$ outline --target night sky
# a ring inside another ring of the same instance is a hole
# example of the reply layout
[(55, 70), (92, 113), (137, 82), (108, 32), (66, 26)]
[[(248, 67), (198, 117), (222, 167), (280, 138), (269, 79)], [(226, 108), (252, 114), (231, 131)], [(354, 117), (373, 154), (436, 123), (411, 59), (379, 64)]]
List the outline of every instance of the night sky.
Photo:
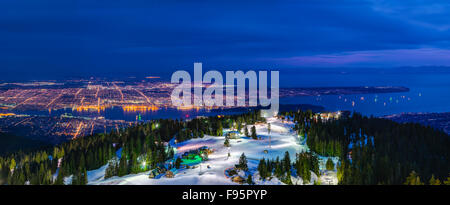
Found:
[(367, 67), (390, 68), (404, 66), (450, 66), (450, 4), (449, 0), (397, 1), (328, 0), (292, 1), (227, 1), (220, 3), (215, 1), (127, 0), (120, 1), (110, 0), (0, 0), (0, 79), (24, 77), (40, 77), (116, 74), (134, 74), (157, 75), (181, 69), (193, 69), (192, 62), (203, 62), (205, 69), (246, 69), (266, 68), (277, 69), (355, 67), (363, 69)]

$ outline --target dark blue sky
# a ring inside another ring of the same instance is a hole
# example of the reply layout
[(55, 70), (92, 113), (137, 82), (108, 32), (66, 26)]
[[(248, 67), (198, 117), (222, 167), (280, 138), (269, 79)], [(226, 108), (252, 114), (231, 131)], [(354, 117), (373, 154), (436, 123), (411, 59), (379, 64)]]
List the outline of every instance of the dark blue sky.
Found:
[(283, 69), (333, 67), (385, 67), (437, 65), (450, 66), (450, 3), (446, 0), (398, 1), (326, 0), (294, 1), (227, 1), (220, 3), (215, 1), (127, 0), (120, 1), (112, 0), (1, 0), (0, 5), (0, 79), (27, 76), (63, 76), (141, 73), (146, 75), (170, 73), (178, 69), (192, 69), (192, 63), (202, 61), (207, 69), (251, 69), (262, 68)]

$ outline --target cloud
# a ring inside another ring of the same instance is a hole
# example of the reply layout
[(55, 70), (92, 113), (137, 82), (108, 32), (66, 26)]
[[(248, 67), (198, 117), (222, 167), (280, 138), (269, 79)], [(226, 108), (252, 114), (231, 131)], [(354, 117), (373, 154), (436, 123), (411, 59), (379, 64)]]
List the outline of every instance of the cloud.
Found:
[[(80, 0), (71, 2), (51, 0), (36, 1), (32, 0), (17, 1), (11, 0), (3, 0), (0, 5), (0, 66), (3, 72), (18, 73), (16, 71), (42, 73), (75, 72), (84, 73), (90, 72), (103, 73), (125, 70), (132, 72), (165, 71), (170, 72), (180, 66), (190, 66), (195, 60), (216, 66), (253, 66), (281, 65), (292, 66), (304, 61), (310, 65), (337, 66), (350, 66), (373, 63), (388, 67), (400, 65), (423, 64), (449, 65), (446, 54), (419, 58), (425, 54), (424, 48), (448, 54), (450, 33), (446, 19), (450, 18), (449, 5), (444, 1), (411, 1), (406, 2), (346, 0), (282, 1), (230, 1), (223, 3), (212, 1), (148, 1), (144, 0), (128, 1), (102, 1)], [(411, 60), (401, 56), (412, 51), (419, 59)], [(70, 72), (61, 69), (68, 68)]]
[(424, 66), (443, 65), (450, 65), (450, 50), (434, 48), (421, 48), (417, 49), (404, 49), (386, 50), (364, 51), (346, 52), (322, 55), (302, 56), (285, 58), (271, 59), (260, 59), (263, 61), (279, 63), (281, 65), (304, 67), (341, 67), (345, 66), (350, 67), (381, 67), (412, 66), (420, 65)]

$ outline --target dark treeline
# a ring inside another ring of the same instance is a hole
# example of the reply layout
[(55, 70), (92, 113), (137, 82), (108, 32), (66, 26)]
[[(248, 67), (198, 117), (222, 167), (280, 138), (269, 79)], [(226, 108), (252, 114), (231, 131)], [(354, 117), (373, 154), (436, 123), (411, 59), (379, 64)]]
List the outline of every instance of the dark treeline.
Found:
[(339, 184), (411, 184), (412, 177), (416, 180), (421, 177), (423, 181), (444, 181), (449, 176), (450, 168), (450, 137), (443, 132), (432, 128), (413, 123), (401, 124), (385, 119), (365, 117), (357, 113), (348, 116), (344, 116), (337, 120), (323, 120), (310, 111), (304, 112), (303, 111), (282, 113), (284, 118), (291, 117), (296, 123), (295, 128), (300, 136), (305, 137), (307, 144), (312, 151), (323, 156), (335, 156), (340, 158), (340, 163), (337, 165)]
[[(135, 125), (118, 131), (79, 138), (53, 147), (30, 152), (24, 152), (20, 151), (0, 158), (0, 184), (64, 184), (64, 178), (72, 175), (72, 184), (77, 185), (87, 184), (87, 171), (97, 169), (107, 164), (109, 165), (106, 170), (105, 177), (120, 176), (152, 169), (162, 164), (167, 160), (173, 157), (173, 149), (167, 149), (167, 144), (173, 137), (178, 142), (207, 135), (222, 135), (222, 128), (241, 128), (246, 124), (251, 124), (263, 120), (257, 110), (246, 114), (198, 118), (187, 121), (168, 119), (155, 120)], [(120, 149), (120, 160), (115, 156)]]
[(15, 152), (20, 150), (25, 151), (32, 151), (36, 149), (42, 149), (42, 147), (48, 146), (50, 147), (51, 145), (42, 141), (33, 139), (28, 137), (24, 137), (20, 135), (16, 135), (10, 132), (6, 133), (0, 133), (0, 156), (8, 155), (8, 153), (10, 153)]
[(285, 152), (284, 158), (280, 160), (277, 156), (276, 160), (270, 159), (261, 159), (258, 165), (258, 169), (260, 176), (261, 180), (269, 180), (273, 177), (277, 177), (281, 181), (286, 184), (292, 184), (291, 176), (298, 176), (302, 178), (305, 184), (311, 182), (311, 172), (314, 172), (318, 177), (320, 173), (319, 168), (319, 162), (318, 157), (311, 153), (312, 152), (297, 153), (295, 161), (292, 163), (288, 152)]

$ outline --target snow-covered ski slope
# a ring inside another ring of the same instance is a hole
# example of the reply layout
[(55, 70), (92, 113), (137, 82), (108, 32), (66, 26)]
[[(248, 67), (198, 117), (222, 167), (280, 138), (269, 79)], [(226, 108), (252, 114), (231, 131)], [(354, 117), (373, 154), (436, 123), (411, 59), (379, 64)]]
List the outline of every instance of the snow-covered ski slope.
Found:
[[(187, 151), (197, 149), (203, 146), (207, 146), (215, 151), (209, 156), (207, 161), (204, 161), (193, 168), (187, 169), (180, 169), (173, 179), (162, 176), (152, 179), (148, 177), (149, 171), (137, 174), (133, 174), (121, 177), (113, 177), (106, 180), (103, 178), (106, 166), (102, 167), (98, 170), (88, 171), (88, 176), (89, 184), (102, 185), (115, 184), (138, 185), (219, 185), (236, 184), (224, 174), (226, 169), (232, 167), (237, 164), (242, 153), (247, 156), (249, 169), (253, 176), (253, 179), (256, 184), (284, 184), (276, 178), (264, 181), (259, 180), (259, 176), (257, 172), (257, 167), (260, 159), (264, 158), (268, 159), (283, 158), (286, 151), (290, 153), (291, 161), (295, 161), (295, 154), (301, 152), (308, 151), (308, 147), (300, 142), (299, 136), (292, 130), (294, 123), (290, 121), (283, 122), (279, 119), (275, 118), (267, 118), (267, 122), (255, 125), (257, 134), (262, 139), (256, 140), (242, 136), (240, 139), (230, 139), (231, 147), (224, 147), (225, 136), (206, 136), (203, 138), (192, 139), (181, 143), (175, 144), (171, 141), (171, 145), (177, 149), (176, 155), (180, 155)], [(328, 172), (329, 175), (321, 177), (320, 181), (326, 184), (336, 184), (337, 181), (335, 172)], [(297, 178), (292, 178), (294, 183), (303, 184), (301, 179)], [(270, 141), (267, 127), (267, 123), (271, 123)], [(321, 163), (325, 164), (326, 158), (321, 158)], [(312, 179), (317, 181), (317, 177), (313, 174)], [(248, 126), (250, 132), (252, 124)], [(267, 153), (263, 152), (267, 149)], [(230, 157), (227, 156), (230, 152)], [(335, 163), (338, 160), (334, 159)]]

